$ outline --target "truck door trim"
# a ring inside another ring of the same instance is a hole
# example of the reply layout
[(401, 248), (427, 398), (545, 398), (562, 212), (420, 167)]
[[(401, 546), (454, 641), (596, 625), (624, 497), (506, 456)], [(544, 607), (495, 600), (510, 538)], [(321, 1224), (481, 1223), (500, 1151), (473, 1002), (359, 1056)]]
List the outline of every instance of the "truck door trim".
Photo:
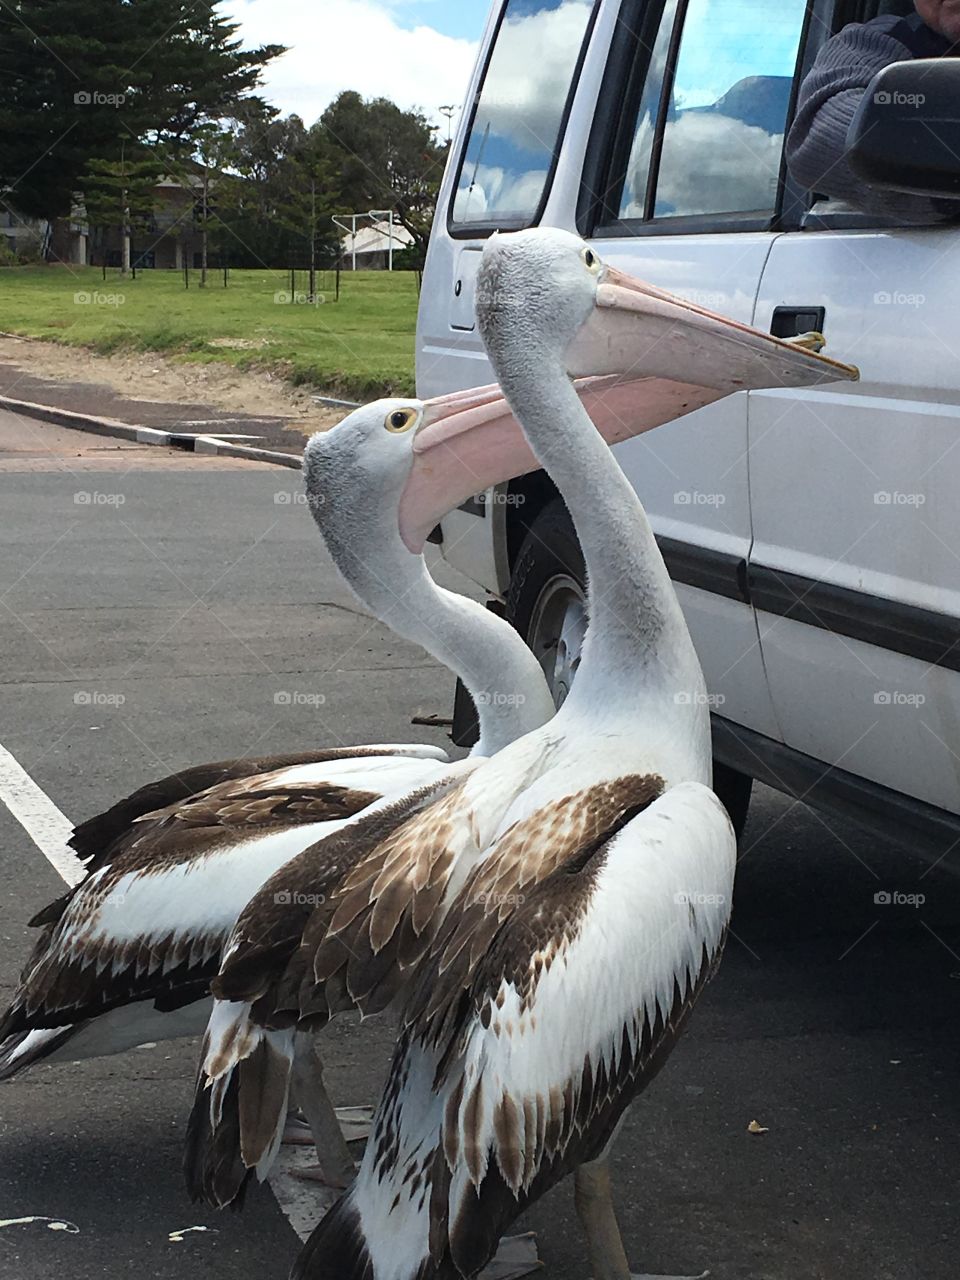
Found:
[(950, 615), (750, 562), (748, 569), (749, 598), (757, 609), (877, 646), (949, 670), (960, 671), (960, 619)]

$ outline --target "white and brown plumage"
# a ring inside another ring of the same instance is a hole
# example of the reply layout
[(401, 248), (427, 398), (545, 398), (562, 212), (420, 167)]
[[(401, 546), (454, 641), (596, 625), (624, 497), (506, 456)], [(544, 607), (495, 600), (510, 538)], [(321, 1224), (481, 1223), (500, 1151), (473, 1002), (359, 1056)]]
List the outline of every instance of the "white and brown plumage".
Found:
[(302, 1014), (324, 1013), (345, 991), (365, 1007), (376, 1004), (391, 951), (418, 964), (419, 975), (359, 1177), (307, 1243), (292, 1273), (299, 1280), (423, 1280), (472, 1276), (487, 1261), (503, 1228), (530, 1202), (572, 1170), (595, 1280), (628, 1280), (630, 1274), (612, 1210), (606, 1155), (624, 1111), (663, 1062), (720, 955), (730, 909), (736, 851), (731, 823), (712, 791), (709, 718), (703, 678), (681, 611), (641, 504), (610, 454), (599, 443), (567, 378), (582, 359), (601, 372), (624, 370), (630, 358), (653, 378), (724, 389), (833, 380), (850, 372), (608, 271), (589, 248), (567, 233), (542, 230), (490, 239), (477, 284), (480, 327), (508, 400), (573, 515), (587, 564), (590, 622), (576, 684), (555, 719), (484, 763), (450, 796), (408, 824), (345, 879), (299, 994)]
[[(384, 801), (436, 783), (449, 769), (446, 753), (436, 747), (413, 744), (348, 748), (213, 763), (194, 767), (149, 785), (77, 828), (71, 843), (89, 871), (84, 881), (33, 917), (42, 929), (10, 1006), (0, 1019), (0, 1079), (10, 1078), (38, 1061), (60, 1062), (122, 1051), (142, 1042), (202, 1033), (209, 1014), (209, 982), (217, 974), (224, 945), (243, 907), (269, 877), (307, 847)], [(411, 435), (390, 424), (391, 417), (405, 428), (425, 417), (420, 402), (392, 401), (366, 407), (336, 428), (335, 468), (324, 491), (323, 531), (343, 572), (385, 621), (413, 637), (432, 637), (434, 651), (480, 696), (493, 684), (515, 695), (509, 699), (481, 699), (481, 750), (495, 750), (552, 714), (549, 690), (536, 661), (511, 629), (480, 606), (434, 588), (420, 555), (410, 553), (399, 540), (397, 502), (415, 464)], [(461, 401), (457, 396), (432, 406), (432, 422), (457, 413)], [(378, 536), (392, 522), (392, 538)], [(366, 536), (349, 536), (356, 525)]]
[[(431, 465), (413, 449), (419, 429), (456, 416), (462, 398), (454, 397), (438, 405), (389, 400), (368, 406), (309, 444), (304, 458), (308, 501), (335, 564), (360, 601), (396, 632), (418, 643), (460, 675), (478, 707), (480, 737), (473, 754), (476, 759), (548, 720), (554, 709), (547, 682), (534, 656), (508, 624), (479, 605), (437, 587), (426, 570), (418, 545), (411, 549), (404, 540), (398, 509), (416, 467)], [(298, 1040), (290, 1018), (272, 1019), (273, 992), (283, 980), (314, 906), (330, 897), (350, 868), (406, 819), (452, 788), (470, 765), (438, 770), (437, 776), (372, 808), (328, 839), (314, 843), (265, 881), (243, 910), (226, 944), (222, 968), (213, 985), (216, 999), (204, 1037), (196, 1096), (188, 1128), (185, 1170), (189, 1194), (217, 1207), (237, 1201), (252, 1171), (265, 1178), (281, 1138), (289, 1090), (297, 1068)], [(318, 1081), (307, 1102), (315, 1114), (319, 1149), (328, 1148), (320, 1167), (326, 1180), (340, 1183), (350, 1166), (337, 1136), (327, 1098)]]
[[(486, 387), (428, 402), (385, 402), (365, 408), (310, 443), (305, 458), (308, 502), (340, 571), (362, 603), (397, 632), (417, 642), (460, 675), (480, 710), (480, 736), (473, 758), (491, 753), (550, 718), (553, 708), (544, 678), (530, 652), (504, 622), (475, 604), (435, 587), (420, 559), (424, 540), (438, 517), (476, 491), (529, 471), (537, 462), (497, 388)], [(285, 864), (248, 903), (231, 935), (214, 988), (218, 999), (205, 1036), (184, 1164), (190, 1194), (216, 1207), (236, 1201), (252, 1170), (265, 1177), (279, 1142), (286, 1096), (296, 1064), (295, 1018), (286, 1010), (274, 1018), (277, 1002), (296, 1002), (303, 958), (310, 954), (310, 940), (327, 916), (326, 903), (312, 912), (311, 903), (332, 898), (341, 881), (388, 833), (452, 791), (445, 777), (435, 792), (416, 792)], [(625, 387), (613, 379), (583, 379), (577, 390), (597, 415), (599, 432), (608, 442), (626, 437), (674, 413), (675, 387), (660, 401), (651, 398), (641, 415), (623, 416)], [(376, 1007), (381, 1009), (402, 989), (412, 969), (405, 956), (383, 952)], [(336, 1145), (325, 1096), (318, 1090), (315, 1103), (326, 1115), (331, 1147)], [(355, 1007), (354, 996), (343, 990), (336, 1009)], [(346, 1161), (329, 1160), (335, 1181)], [(310, 1021), (316, 1030), (327, 1018), (317, 1015)], [(446, 798), (428, 821), (445, 812)]]
[[(31, 923), (42, 928), (13, 999), (0, 1023), (0, 1079), (10, 1078), (38, 1061), (60, 1062), (124, 1051), (142, 1042), (200, 1033), (206, 1021), (208, 989), (229, 931), (247, 900), (278, 866), (385, 795), (412, 787), (446, 771), (443, 753), (430, 748), (373, 747), (368, 755), (357, 749), (314, 753), (308, 764), (278, 760), (281, 767), (260, 772), (274, 761), (257, 759), (249, 776), (238, 776), (138, 817), (110, 841), (93, 849), (85, 880), (35, 916)], [(232, 761), (211, 771), (242, 773), (246, 766)], [(164, 790), (161, 784), (150, 784), (151, 800)], [(83, 838), (98, 825), (93, 819)]]

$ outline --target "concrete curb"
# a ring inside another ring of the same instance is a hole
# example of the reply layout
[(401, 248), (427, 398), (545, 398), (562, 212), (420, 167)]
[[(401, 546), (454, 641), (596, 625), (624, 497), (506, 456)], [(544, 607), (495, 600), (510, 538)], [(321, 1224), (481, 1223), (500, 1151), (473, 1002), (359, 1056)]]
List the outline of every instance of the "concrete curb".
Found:
[(237, 457), (297, 469), (301, 469), (301, 456), (252, 446), (239, 445), (217, 439), (215, 435), (178, 432), (129, 424), (113, 419), (80, 413), (0, 396), (0, 410), (6, 411), (72, 429), (144, 444), (178, 448), (199, 454)]

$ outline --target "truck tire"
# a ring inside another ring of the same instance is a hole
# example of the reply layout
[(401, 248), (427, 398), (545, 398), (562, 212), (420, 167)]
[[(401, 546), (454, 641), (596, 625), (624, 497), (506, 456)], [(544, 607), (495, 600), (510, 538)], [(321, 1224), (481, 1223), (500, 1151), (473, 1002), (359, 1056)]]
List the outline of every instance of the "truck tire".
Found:
[(586, 630), (586, 577), (583, 556), (571, 519), (561, 499), (557, 498), (546, 504), (530, 525), (514, 564), (505, 603), (505, 616), (524, 638), (541, 663), (558, 707), (565, 700), (580, 661), (580, 646)]
[[(531, 522), (516, 559), (505, 601), (505, 616), (523, 636), (541, 663), (558, 706), (565, 700), (579, 665), (580, 647), (586, 628), (586, 576), (583, 556), (571, 519), (561, 498), (550, 500)], [(754, 779), (715, 759), (713, 788), (727, 809), (739, 839), (746, 823)]]

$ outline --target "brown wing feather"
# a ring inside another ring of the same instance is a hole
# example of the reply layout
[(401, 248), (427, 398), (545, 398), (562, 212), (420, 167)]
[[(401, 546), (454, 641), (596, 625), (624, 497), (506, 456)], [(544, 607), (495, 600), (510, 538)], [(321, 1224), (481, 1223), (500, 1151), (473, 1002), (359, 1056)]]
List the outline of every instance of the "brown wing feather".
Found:
[(78, 939), (75, 945), (39, 957), (0, 1022), (0, 1038), (28, 1029), (51, 1028), (91, 1018), (137, 1000), (156, 1000), (161, 1007), (172, 1008), (202, 997), (217, 970), (223, 938), (218, 932), (204, 938), (171, 936), (111, 945)]
[[(225, 844), (253, 839), (265, 831), (354, 815), (378, 799), (377, 793), (322, 784), (276, 789), (274, 773), (227, 781), (153, 816), (144, 814), (114, 846), (110, 860), (97, 869), (98, 879), (92, 884), (89, 876), (42, 914), (47, 923), (34, 946), (10, 1008), (0, 1020), (0, 1035), (91, 1017), (136, 1000), (161, 998), (168, 1002), (181, 988), (201, 996), (217, 971), (223, 938), (219, 930), (206, 937), (172, 935), (120, 943), (106, 939), (94, 942), (83, 934), (82, 921), (87, 912), (91, 918), (122, 878), (133, 872), (142, 878), (161, 875), (173, 867), (199, 861), (222, 850)], [(73, 910), (75, 933), (62, 938), (59, 925), (67, 909)]]
[(91, 872), (109, 861), (113, 843), (128, 832), (130, 825), (143, 816), (182, 801), (225, 782), (312, 763), (323, 763), (355, 756), (391, 754), (390, 749), (373, 751), (361, 747), (232, 758), (189, 767), (147, 784), (103, 812), (77, 825), (68, 844)]
[[(76, 827), (70, 843), (85, 862), (88, 874), (109, 865), (123, 865), (125, 871), (166, 867), (181, 861), (181, 852), (194, 853), (197, 847), (191, 843), (190, 830), (274, 829), (309, 822), (340, 819), (354, 815), (378, 798), (378, 793), (321, 783), (297, 785), (280, 790), (268, 780), (276, 774), (294, 766), (375, 753), (354, 749), (221, 762), (197, 767), (146, 786), (106, 812)], [(37, 912), (28, 922), (33, 928), (57, 923), (78, 891), (82, 890), (86, 880)]]
[[(259, 774), (256, 778), (223, 784), (164, 813), (167, 821), (158, 823), (158, 831), (168, 832), (171, 826), (230, 829), (251, 826), (268, 829), (311, 822), (342, 819), (356, 814), (379, 798), (380, 793), (328, 784), (294, 786), (281, 791), (261, 782)], [(150, 823), (153, 815), (148, 815), (139, 822)]]
[(438, 922), (436, 908), (443, 895), (459, 841), (464, 781), (458, 781), (447, 793), (410, 818), (362, 859), (334, 892), (329, 916), (316, 918), (304, 934), (304, 948), (313, 947), (313, 959), (300, 994), (300, 1009), (307, 1018), (317, 1011), (337, 1012), (329, 1006), (324, 991), (333, 979), (366, 1014), (384, 1009), (396, 993), (406, 973), (426, 952)]
[(451, 784), (441, 779), (363, 817), (342, 830), (319, 841), (290, 862), (267, 881), (241, 914), (233, 933), (231, 951), (212, 987), (218, 999), (262, 1001), (261, 1017), (276, 1009), (281, 1022), (296, 1014), (296, 994), (314, 951), (309, 939), (325, 932), (334, 909), (333, 891), (356, 863), (390, 837), (391, 831), (444, 794)]
[[(490, 951), (502, 923), (510, 918), (512, 929), (523, 928), (529, 894), (562, 868), (570, 875), (589, 865), (598, 849), (663, 792), (664, 780), (655, 775), (629, 775), (614, 781), (597, 784), (540, 809), (508, 830), (498, 841), (493, 856), (480, 864), (469, 878), (434, 941), (421, 978), (405, 1009), (405, 1020), (428, 1043), (449, 1039), (460, 1007), (459, 998), (470, 990), (482, 958)], [(527, 954), (543, 956), (533, 967), (533, 975), (538, 977), (541, 965), (548, 965), (554, 933), (547, 934), (542, 952), (535, 948)], [(530, 984), (529, 973), (514, 974), (520, 991)], [(563, 910), (570, 910), (570, 898), (563, 899)], [(552, 922), (569, 928), (569, 919)]]
[[(316, 946), (312, 977), (305, 981), (299, 1000), (305, 1018), (319, 1010), (333, 1012), (323, 990), (336, 976), (338, 989), (348, 991), (350, 1002), (368, 1014), (384, 1009), (406, 978), (429, 954), (442, 924), (440, 911), (457, 853), (464, 847), (464, 824), (470, 829), (472, 814), (465, 812), (460, 787), (405, 824), (350, 873), (335, 894), (333, 914), (324, 922), (317, 918), (303, 940)], [(497, 927), (530, 885), (537, 883), (573, 856), (587, 857), (598, 840), (650, 802), (662, 789), (662, 779), (630, 777), (592, 787), (542, 808), (505, 832), (497, 842), (495, 853), (480, 865), (451, 915), (463, 920), (463, 928), (442, 932), (444, 952), (439, 967), (455, 982), (468, 973)]]

